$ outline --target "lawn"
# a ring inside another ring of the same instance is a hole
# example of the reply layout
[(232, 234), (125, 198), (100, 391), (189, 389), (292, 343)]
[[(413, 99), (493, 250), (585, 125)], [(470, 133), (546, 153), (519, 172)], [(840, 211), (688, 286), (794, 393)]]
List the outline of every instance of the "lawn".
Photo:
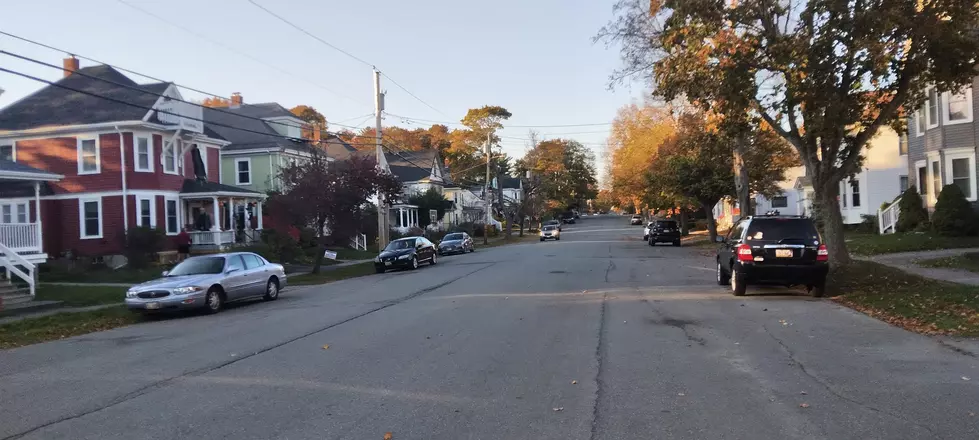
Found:
[(960, 269), (979, 273), (979, 252), (972, 252), (962, 255), (916, 261), (915, 264), (925, 267)]
[(42, 282), (67, 282), (90, 283), (120, 283), (135, 284), (161, 277), (161, 272), (171, 267), (154, 265), (143, 269), (124, 268), (116, 270), (103, 267), (69, 268), (51, 264), (41, 266), (42, 270), (39, 276)]
[(64, 306), (75, 307), (80, 307), (105, 304), (123, 303), (127, 289), (123, 287), (101, 286), (72, 286), (50, 285), (41, 284), (36, 291), (36, 300), (52, 301), (62, 301)]
[(375, 273), (373, 262), (366, 262), (325, 270), (317, 274), (307, 274), (290, 276), (288, 280), (289, 285), (314, 285), (327, 283), (344, 279), (359, 277), (369, 275)]
[(834, 300), (868, 315), (912, 331), (928, 334), (943, 334), (965, 336), (979, 336), (979, 287), (937, 281), (921, 277), (890, 267), (867, 261), (854, 261), (850, 266), (832, 271), (828, 283), (829, 293), (835, 295)]
[(0, 325), (0, 349), (6, 349), (65, 338), (124, 326), (140, 322), (146, 318), (131, 312), (122, 306), (118, 306), (92, 311), (68, 313), (61, 313), (35, 318), (31, 318)]
[(846, 237), (848, 249), (851, 253), (861, 255), (874, 255), (903, 252), (959, 248), (979, 247), (979, 237), (946, 237), (931, 233), (871, 234), (848, 233)]

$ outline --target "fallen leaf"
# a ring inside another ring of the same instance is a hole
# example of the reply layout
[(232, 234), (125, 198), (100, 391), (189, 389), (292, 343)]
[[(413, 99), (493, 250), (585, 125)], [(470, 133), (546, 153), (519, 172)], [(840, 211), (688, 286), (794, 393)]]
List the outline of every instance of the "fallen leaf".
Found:
[(807, 403), (803, 403), (799, 405), (801, 408), (809, 408), (809, 404)]
[(326, 350), (327, 348), (328, 350), (329, 346), (328, 344), (324, 345), (323, 345), (322, 349)]
[(563, 411), (564, 408), (562, 407), (556, 407), (558, 408), (553, 408), (553, 411), (557, 412), (559, 411)]
[(763, 311), (768, 311), (768, 309), (766, 308), (764, 308)]
[(577, 384), (577, 381), (576, 380), (572, 380), (571, 383), (572, 384)]
[(683, 392), (676, 394), (679, 396), (685, 396), (685, 393), (681, 393)]
[(802, 395), (807, 395), (807, 392), (803, 391), (799, 393)]
[(970, 378), (966, 376), (962, 376), (962, 380), (968, 381), (972, 380)]
[(390, 432), (384, 433), (383, 440), (392, 440), (393, 438), (393, 434)]

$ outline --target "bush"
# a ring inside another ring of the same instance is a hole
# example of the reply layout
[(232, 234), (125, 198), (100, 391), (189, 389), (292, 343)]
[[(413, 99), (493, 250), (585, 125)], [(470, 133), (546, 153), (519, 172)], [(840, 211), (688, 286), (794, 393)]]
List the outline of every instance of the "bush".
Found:
[(923, 224), (928, 223), (928, 214), (923, 204), (923, 201), (915, 186), (910, 186), (903, 194), (899, 203), (899, 209), (900, 211), (896, 226), (897, 232), (909, 232), (917, 230)]
[(698, 219), (694, 221), (692, 226), (690, 227), (690, 231), (704, 231), (708, 229), (708, 223), (706, 219)]
[(303, 255), (303, 249), (300, 247), (299, 242), (289, 235), (281, 233), (273, 229), (266, 229), (262, 231), (262, 247), (260, 252), (256, 250), (254, 252), (259, 253), (270, 260), (280, 263), (288, 263), (295, 262), (299, 257)]
[(128, 262), (128, 266), (137, 269), (141, 269), (146, 267), (152, 262), (156, 260), (157, 253), (161, 251), (166, 238), (164, 233), (161, 229), (140, 226), (130, 228), (125, 235), (125, 243), (124, 254)]
[(951, 236), (964, 236), (976, 234), (975, 214), (970, 203), (966, 199), (964, 194), (957, 185), (946, 185), (939, 195), (931, 221), (932, 230), (940, 235)]
[(862, 214), (861, 216), (862, 220), (861, 223), (857, 224), (855, 230), (860, 233), (865, 233), (872, 234), (878, 232), (879, 225), (878, 216), (874, 215)]

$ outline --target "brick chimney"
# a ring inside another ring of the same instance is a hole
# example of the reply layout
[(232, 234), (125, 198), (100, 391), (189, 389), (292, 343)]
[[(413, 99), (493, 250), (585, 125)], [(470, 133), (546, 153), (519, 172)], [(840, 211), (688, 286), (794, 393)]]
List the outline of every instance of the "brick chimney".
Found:
[(72, 72), (79, 70), (79, 60), (75, 56), (71, 55), (69, 57), (64, 59), (63, 62), (64, 77), (70, 76)]
[(234, 92), (231, 96), (231, 107), (240, 107), (243, 103), (243, 99), (242, 95), (238, 92)]

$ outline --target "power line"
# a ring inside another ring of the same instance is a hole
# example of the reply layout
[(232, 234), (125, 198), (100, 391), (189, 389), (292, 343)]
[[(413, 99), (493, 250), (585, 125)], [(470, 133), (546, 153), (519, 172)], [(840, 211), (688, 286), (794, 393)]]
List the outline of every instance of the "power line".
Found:
[[(561, 128), (576, 127), (599, 126), (603, 126), (612, 125), (612, 122), (604, 122), (602, 123), (567, 124), (557, 125), (508, 125), (504, 128)], [(384, 113), (394, 117), (400, 118), (406, 121), (419, 121), (440, 124), (465, 126), (460, 122), (454, 122), (433, 120), (411, 117), (403, 116), (387, 112)]]
[(388, 79), (396, 86), (424, 105), (442, 115), (448, 117), (447, 115), (428, 103), (417, 96), (402, 86), (392, 78), (381, 71), (381, 75)]

